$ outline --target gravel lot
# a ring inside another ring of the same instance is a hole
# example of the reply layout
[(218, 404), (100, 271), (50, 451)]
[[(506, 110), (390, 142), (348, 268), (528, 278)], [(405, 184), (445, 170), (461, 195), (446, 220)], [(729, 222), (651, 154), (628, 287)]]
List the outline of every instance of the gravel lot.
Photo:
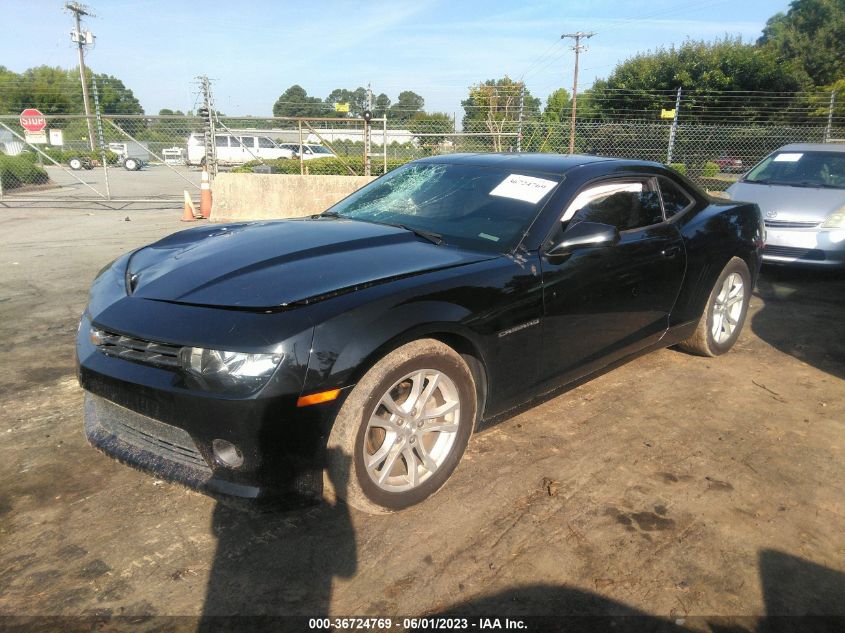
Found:
[(744, 332), (733, 353), (705, 360), (672, 350), (656, 352), (514, 416), (475, 436), (451, 482), (430, 501), (397, 515), (376, 517), (329, 505), (258, 515), (232, 509), (204, 496), (119, 465), (87, 446), (82, 433), (81, 394), (73, 370), (74, 335), (90, 282), (100, 268), (121, 252), (182, 228), (179, 208), (141, 211), (0, 209), (0, 338), (5, 346), (0, 390), (0, 615), (198, 615), (267, 614), (399, 616), (461, 611), (482, 614), (648, 614), (694, 630), (760, 630), (762, 615), (845, 614), (845, 454), (845, 277), (764, 269)]

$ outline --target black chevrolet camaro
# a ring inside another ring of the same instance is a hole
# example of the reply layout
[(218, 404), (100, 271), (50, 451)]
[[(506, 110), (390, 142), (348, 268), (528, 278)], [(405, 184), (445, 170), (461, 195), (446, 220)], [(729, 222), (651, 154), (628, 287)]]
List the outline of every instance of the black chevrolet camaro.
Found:
[(77, 337), (78, 377), (85, 391), (85, 431), (92, 445), (124, 462), (213, 494), (252, 498), (291, 494), (336, 497), (369, 512), (395, 511), (420, 502), (441, 487), (455, 469), (474, 430), (514, 408), (647, 351), (678, 344), (688, 351), (711, 356), (729, 351), (740, 333), (761, 260), (764, 230), (757, 205), (712, 199), (678, 174), (656, 163), (582, 156), (501, 154), (440, 156), (412, 162), (367, 185), (322, 214), (308, 218), (204, 226), (177, 233), (114, 260), (95, 279)]

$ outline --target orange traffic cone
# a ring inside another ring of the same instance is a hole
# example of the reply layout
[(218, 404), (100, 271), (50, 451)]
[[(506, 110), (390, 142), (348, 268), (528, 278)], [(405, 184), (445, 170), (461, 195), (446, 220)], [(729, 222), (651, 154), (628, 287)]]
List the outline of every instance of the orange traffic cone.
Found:
[(205, 168), (202, 172), (200, 190), (200, 213), (203, 218), (207, 219), (210, 217), (212, 206), (212, 195), (211, 193), (209, 175)]
[(193, 203), (187, 190), (184, 190), (184, 211), (182, 216), (181, 221), (186, 222), (191, 222), (196, 221), (196, 210)]

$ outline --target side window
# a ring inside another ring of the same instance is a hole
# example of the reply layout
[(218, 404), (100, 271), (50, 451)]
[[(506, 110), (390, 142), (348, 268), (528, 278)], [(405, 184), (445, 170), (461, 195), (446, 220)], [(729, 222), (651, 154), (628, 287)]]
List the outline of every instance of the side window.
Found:
[(259, 143), (259, 147), (262, 148), (271, 149), (276, 147), (274, 143), (270, 139), (266, 137), (261, 137), (258, 139)]
[(619, 231), (623, 231), (640, 228), (659, 223), (664, 220), (660, 204), (660, 200), (652, 179), (605, 182), (588, 188), (579, 193), (563, 214), (561, 220), (564, 225), (569, 226), (582, 221), (596, 222), (616, 226)]
[(693, 197), (668, 178), (661, 177), (659, 180), (660, 191), (662, 196), (665, 213), (667, 218), (671, 217), (685, 210), (694, 203)]
[(229, 137), (226, 135), (216, 135), (215, 138), (215, 145), (218, 147), (228, 147), (229, 145), (228, 141)]

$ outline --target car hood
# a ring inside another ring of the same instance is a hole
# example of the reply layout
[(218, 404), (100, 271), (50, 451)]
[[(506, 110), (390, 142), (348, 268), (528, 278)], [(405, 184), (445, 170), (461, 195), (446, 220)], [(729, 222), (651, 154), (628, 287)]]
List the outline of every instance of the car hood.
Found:
[[(837, 189), (786, 186), (744, 183), (740, 181), (730, 186), (727, 190), (733, 200), (758, 203), (764, 218), (781, 220), (814, 221), (821, 222), (845, 205), (845, 190)], [(773, 217), (770, 213), (777, 213)]]
[(191, 229), (177, 233), (133, 253), (127, 268), (127, 278), (134, 297), (189, 304), (247, 309), (270, 309), (319, 300), (340, 291), (348, 291), (398, 278), (490, 259), (496, 256), (430, 243), (406, 230), (389, 226), (350, 220), (324, 218), (221, 225)]

